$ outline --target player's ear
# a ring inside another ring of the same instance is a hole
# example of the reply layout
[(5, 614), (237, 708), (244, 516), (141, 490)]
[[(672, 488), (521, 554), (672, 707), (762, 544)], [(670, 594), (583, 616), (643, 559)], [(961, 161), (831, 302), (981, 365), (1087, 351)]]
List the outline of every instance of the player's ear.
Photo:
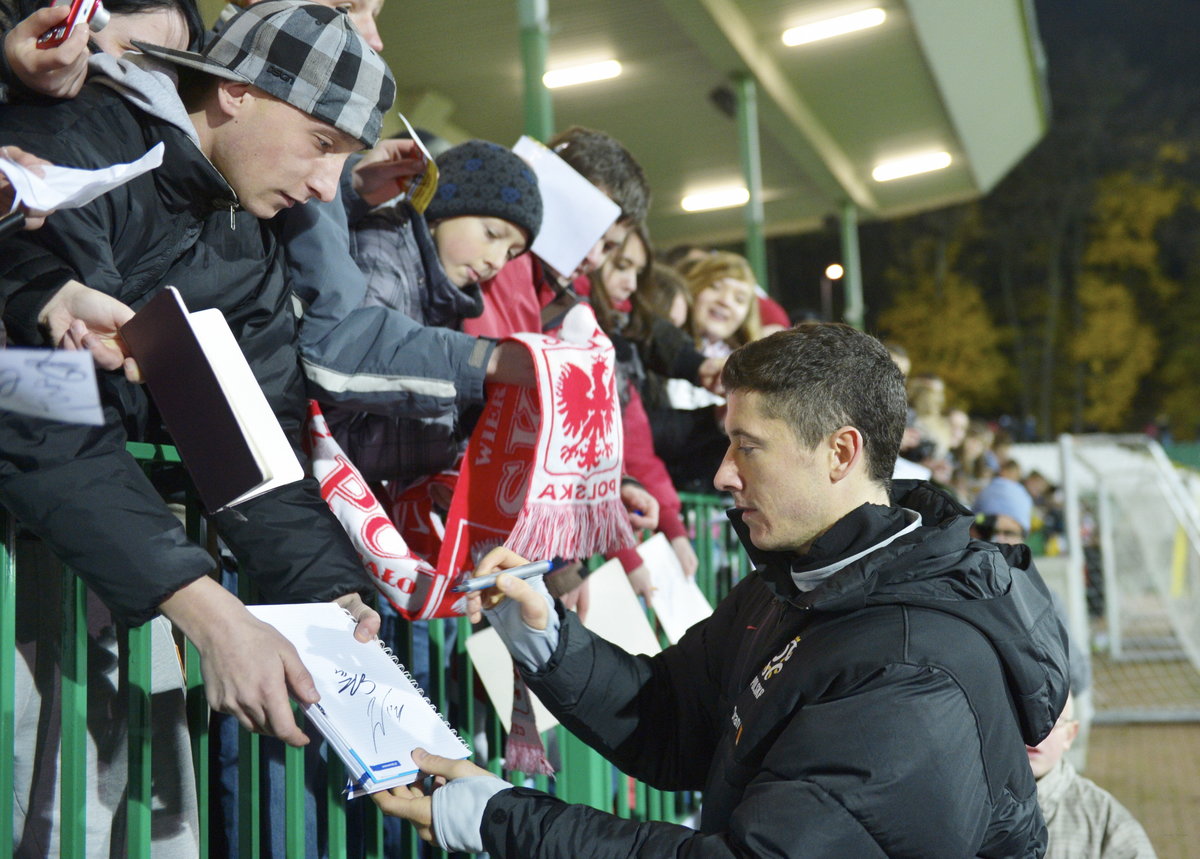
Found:
[(864, 461), (865, 455), (864, 449), (865, 441), (861, 432), (853, 426), (843, 426), (833, 432), (826, 440), (825, 448), (829, 464), (830, 480), (835, 483), (850, 475)]

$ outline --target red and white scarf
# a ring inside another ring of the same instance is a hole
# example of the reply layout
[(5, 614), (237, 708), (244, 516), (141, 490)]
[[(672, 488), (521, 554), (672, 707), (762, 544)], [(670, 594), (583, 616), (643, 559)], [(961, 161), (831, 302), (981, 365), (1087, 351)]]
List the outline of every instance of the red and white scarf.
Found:
[(559, 337), (527, 333), (514, 335), (532, 354), (537, 380), (536, 389), (507, 385), (490, 386), (488, 403), (470, 439), (453, 498), (438, 561), (438, 572), (451, 579), (470, 568), (489, 550), (500, 543), (527, 559), (584, 558), (634, 545), (634, 536), (620, 498), (623, 435), (614, 377), (613, 345), (598, 327), (590, 307), (580, 303), (567, 314)]
[(313, 474), (320, 484), (321, 494), (350, 537), (376, 587), (405, 619), (410, 620), (461, 616), (465, 610), (466, 596), (449, 591), (454, 583), (411, 551), (359, 472), (345, 455), (331, 433), (317, 403), (310, 400), (308, 430)]

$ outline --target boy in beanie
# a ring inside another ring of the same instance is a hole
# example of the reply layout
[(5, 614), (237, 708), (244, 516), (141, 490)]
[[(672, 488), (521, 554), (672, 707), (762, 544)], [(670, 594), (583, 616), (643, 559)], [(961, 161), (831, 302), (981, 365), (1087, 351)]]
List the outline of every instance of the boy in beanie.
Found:
[(451, 148), (438, 161), (440, 179), (438, 189), (425, 214), (438, 247), (439, 258), (448, 277), (460, 288), (488, 279), (498, 273), (507, 262), (524, 252), (536, 236), (541, 223), (542, 205), (535, 175), (521, 159), (509, 150), (494, 143), (476, 140)]
[(476, 317), (483, 310), (478, 283), (497, 274), (507, 262), (524, 252), (535, 238), (541, 223), (542, 205), (535, 175), (517, 155), (493, 142), (474, 140), (450, 148), (437, 159), (439, 186), (423, 217), (404, 199), (374, 210), (352, 226), (351, 252), (367, 280), (366, 305), (381, 305), (395, 309), (423, 324), (458, 329), (463, 318)]
[[(384, 306), (407, 315), (423, 325), (459, 329), (463, 319), (477, 317), (484, 309), (478, 281), (494, 276), (532, 243), (541, 225), (542, 205), (535, 175), (516, 154), (493, 142), (474, 140), (450, 148), (437, 159), (439, 187), (423, 216), (404, 200), (375, 210), (351, 226), (351, 251), (368, 282), (364, 306)], [(322, 402), (322, 408), (336, 439), (368, 481), (389, 480), (401, 486), (454, 465), (464, 433), (460, 415), (475, 403), (459, 402), (433, 415), (367, 413)], [(480, 349), (494, 349), (491, 341), (479, 340)]]

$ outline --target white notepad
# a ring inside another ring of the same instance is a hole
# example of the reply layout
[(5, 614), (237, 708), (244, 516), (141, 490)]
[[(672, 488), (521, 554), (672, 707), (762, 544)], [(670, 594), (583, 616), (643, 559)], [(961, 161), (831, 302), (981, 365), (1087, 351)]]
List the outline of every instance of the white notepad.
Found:
[(355, 620), (336, 603), (247, 606), (255, 616), (273, 626), (296, 647), (320, 694), (320, 701), (304, 708), (306, 717), (328, 741), (349, 769), (351, 797), (412, 783), (420, 772), (410, 756), (416, 747), (444, 757), (459, 759), (470, 757), (471, 751), (433, 706), (408, 673), (379, 639), (364, 643), (354, 639)]

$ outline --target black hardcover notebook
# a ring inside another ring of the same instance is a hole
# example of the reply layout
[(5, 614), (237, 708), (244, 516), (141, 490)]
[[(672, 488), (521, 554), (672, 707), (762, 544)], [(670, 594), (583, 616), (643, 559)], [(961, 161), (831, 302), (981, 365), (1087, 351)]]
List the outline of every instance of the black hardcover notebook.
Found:
[(166, 287), (121, 328), (120, 334), (137, 363), (205, 508), (211, 513), (246, 500), (275, 487), (301, 479), (304, 472), (221, 312), (215, 309), (189, 313), (175, 287)]

